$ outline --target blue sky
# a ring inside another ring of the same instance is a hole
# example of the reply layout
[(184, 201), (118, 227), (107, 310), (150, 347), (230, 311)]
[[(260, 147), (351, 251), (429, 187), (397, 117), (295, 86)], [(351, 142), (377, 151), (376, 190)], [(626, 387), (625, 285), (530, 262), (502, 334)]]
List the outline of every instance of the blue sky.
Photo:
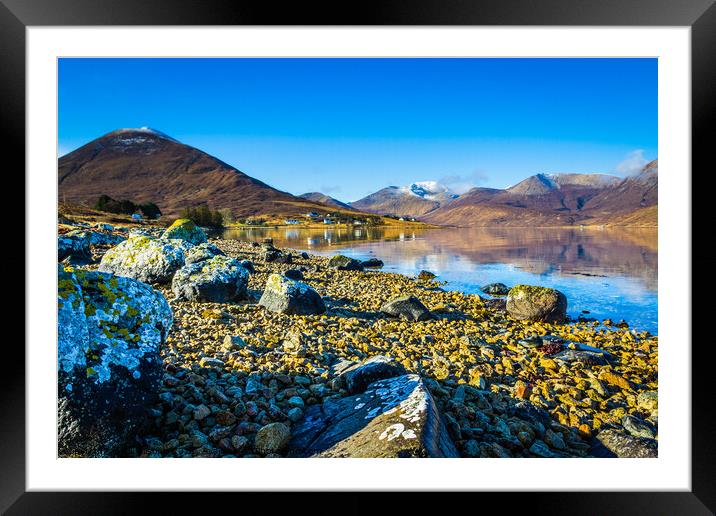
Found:
[(389, 185), (406, 185), (415, 181), (440, 180), (461, 191), (472, 185), (502, 188), (538, 172), (600, 172), (626, 175), (657, 156), (657, 59), (59, 59), (58, 153), (62, 155), (116, 128), (149, 126), (202, 150), (275, 187), (296, 194), (318, 190), (349, 202)]

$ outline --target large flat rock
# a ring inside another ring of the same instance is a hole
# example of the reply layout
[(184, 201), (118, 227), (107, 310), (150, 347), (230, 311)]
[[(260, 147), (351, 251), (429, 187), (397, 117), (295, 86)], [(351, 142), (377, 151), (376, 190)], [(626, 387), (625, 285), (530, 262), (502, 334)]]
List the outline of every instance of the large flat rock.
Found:
[(424, 457), (458, 457), (459, 453), (449, 436), (433, 398), (418, 375), (408, 374), (372, 383), (363, 393), (338, 400), (330, 400), (321, 405), (313, 405), (306, 410), (305, 417), (294, 427), (293, 438), (289, 446), (289, 457), (346, 457), (369, 458)]

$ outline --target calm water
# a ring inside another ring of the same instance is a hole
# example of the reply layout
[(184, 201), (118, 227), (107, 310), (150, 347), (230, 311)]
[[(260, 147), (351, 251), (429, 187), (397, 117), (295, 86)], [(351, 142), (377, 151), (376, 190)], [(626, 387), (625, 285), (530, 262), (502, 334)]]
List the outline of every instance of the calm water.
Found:
[(384, 270), (412, 275), (423, 269), (433, 272), (448, 283), (443, 288), (481, 294), (479, 287), (488, 283), (501, 282), (509, 286), (521, 283), (553, 287), (563, 291), (568, 299), (568, 313), (576, 318), (584, 309), (590, 312), (586, 317), (624, 319), (631, 327), (657, 334), (657, 232), (656, 228), (567, 229), (491, 228), (408, 230), (397, 228), (354, 228), (303, 229), (295, 228), (255, 228), (225, 231), (224, 237), (245, 240), (259, 240), (271, 236), (276, 246), (305, 250), (318, 254), (330, 255), (338, 252), (360, 259), (376, 257), (385, 262)]

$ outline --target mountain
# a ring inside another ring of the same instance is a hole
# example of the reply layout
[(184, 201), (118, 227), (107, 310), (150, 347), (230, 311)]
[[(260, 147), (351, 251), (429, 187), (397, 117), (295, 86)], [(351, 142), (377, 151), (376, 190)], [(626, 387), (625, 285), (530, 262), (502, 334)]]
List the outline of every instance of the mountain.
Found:
[(352, 207), (360, 210), (383, 215), (393, 215), (405, 217), (421, 217), (451, 202), (458, 197), (445, 186), (433, 181), (415, 182), (405, 187), (392, 186), (386, 187), (357, 201), (350, 203)]
[(590, 225), (597, 224), (655, 226), (658, 200), (658, 167), (656, 161), (648, 164), (641, 173), (624, 179), (604, 174), (536, 174), (506, 189), (473, 188), (447, 205), (424, 215), (421, 220), (436, 224), (464, 226), (543, 226)]
[(334, 198), (325, 194), (318, 192), (310, 192), (299, 195), (299, 197), (310, 201), (323, 204), (328, 206), (332, 206), (349, 210), (356, 211), (353, 207)]
[(297, 216), (313, 211), (325, 211), (327, 206), (283, 192), (249, 176), (209, 154), (180, 142), (158, 131), (148, 128), (120, 129), (106, 134), (59, 158), (58, 163), (58, 177), (59, 197), (61, 201), (92, 206), (102, 194), (118, 199), (127, 199), (136, 203), (155, 202), (164, 215), (177, 215), (184, 208), (206, 203), (212, 209), (229, 209), (235, 217), (264, 216), (277, 218)]

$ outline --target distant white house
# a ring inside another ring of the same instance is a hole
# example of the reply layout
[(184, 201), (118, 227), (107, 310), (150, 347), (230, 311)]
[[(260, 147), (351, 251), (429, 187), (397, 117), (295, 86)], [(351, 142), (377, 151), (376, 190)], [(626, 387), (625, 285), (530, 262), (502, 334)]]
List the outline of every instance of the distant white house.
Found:
[(297, 225), (301, 222), (295, 219), (287, 219), (283, 222), (288, 225)]
[(401, 217), (397, 220), (402, 221), (406, 220), (402, 217)]
[(131, 218), (135, 220), (140, 220), (142, 219), (142, 215), (138, 213), (135, 213), (131, 215)]
[(323, 223), (326, 224), (334, 224), (334, 221), (328, 218), (324, 218)]
[(310, 212), (306, 214), (305, 217), (310, 218), (316, 218), (320, 215), (318, 213), (314, 212)]

